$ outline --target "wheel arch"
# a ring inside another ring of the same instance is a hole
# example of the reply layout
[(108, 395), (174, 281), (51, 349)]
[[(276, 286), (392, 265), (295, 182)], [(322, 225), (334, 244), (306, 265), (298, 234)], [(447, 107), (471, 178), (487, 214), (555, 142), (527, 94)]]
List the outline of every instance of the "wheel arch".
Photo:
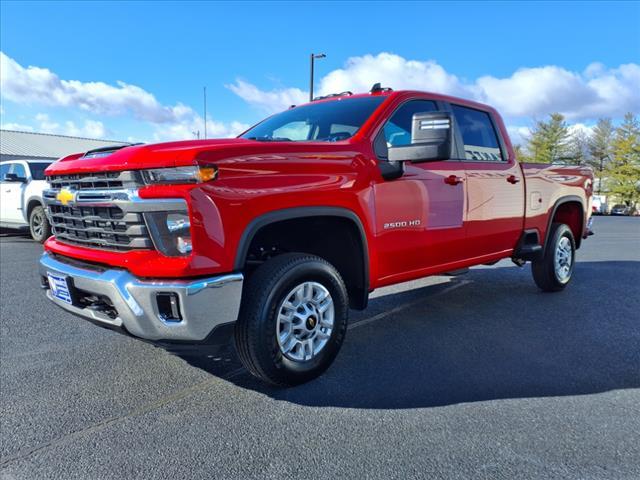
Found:
[(582, 232), (584, 231), (585, 223), (585, 206), (582, 198), (576, 195), (562, 196), (554, 203), (547, 221), (547, 225), (543, 247), (546, 250), (551, 230), (551, 226), (559, 215), (562, 215), (566, 210), (577, 208), (578, 216), (578, 220), (576, 224), (567, 223), (572, 230), (576, 245), (576, 250), (580, 247), (582, 239)]
[(40, 197), (34, 196), (30, 197), (26, 203), (26, 212), (25, 212), (27, 224), (28, 223), (30, 222), (30, 216), (33, 209), (37, 206), (42, 206), (44, 209), (44, 203)]
[(357, 288), (356, 298), (351, 299), (353, 308), (365, 309), (368, 301), (369, 285), (369, 250), (366, 232), (360, 217), (353, 211), (342, 207), (318, 206), (311, 206), (307, 207), (296, 207), (268, 212), (257, 217), (250, 222), (244, 230), (237, 247), (233, 270), (239, 271), (245, 267), (252, 243), (258, 234), (267, 227), (291, 220), (302, 220), (317, 217), (325, 217), (344, 221), (351, 225), (357, 233), (357, 240), (362, 253), (361, 264), (357, 267), (361, 288)]

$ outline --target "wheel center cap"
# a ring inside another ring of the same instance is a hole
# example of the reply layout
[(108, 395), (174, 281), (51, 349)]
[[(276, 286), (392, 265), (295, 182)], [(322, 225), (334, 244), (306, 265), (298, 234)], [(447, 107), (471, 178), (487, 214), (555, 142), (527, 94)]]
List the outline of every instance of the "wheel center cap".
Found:
[(315, 316), (309, 316), (306, 321), (306, 323), (305, 325), (308, 330), (312, 330), (316, 327), (317, 323), (317, 318), (316, 320)]

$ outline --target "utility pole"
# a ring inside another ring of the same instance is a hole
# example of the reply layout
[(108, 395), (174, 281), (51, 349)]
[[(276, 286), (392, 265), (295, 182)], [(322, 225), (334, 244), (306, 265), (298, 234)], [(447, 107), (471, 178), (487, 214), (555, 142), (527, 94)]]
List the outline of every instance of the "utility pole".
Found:
[(315, 59), (317, 59), (326, 58), (326, 54), (322, 53), (318, 54), (311, 53), (310, 58), (310, 91), (309, 96), (310, 94), (309, 101), (313, 101), (314, 81), (314, 65)]
[(207, 120), (206, 109), (207, 105), (206, 98), (206, 87), (207, 86), (203, 87), (203, 91), (204, 111), (204, 139), (208, 138), (207, 137)]

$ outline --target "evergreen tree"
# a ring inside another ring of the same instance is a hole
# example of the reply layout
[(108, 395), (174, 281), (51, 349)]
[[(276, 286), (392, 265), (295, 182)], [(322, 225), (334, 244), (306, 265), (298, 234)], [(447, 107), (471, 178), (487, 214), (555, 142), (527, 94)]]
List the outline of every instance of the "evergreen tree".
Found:
[(605, 175), (609, 193), (617, 196), (628, 205), (635, 205), (640, 199), (640, 124), (634, 114), (627, 113), (622, 124), (616, 128), (612, 144), (613, 157), (606, 169)]
[(559, 113), (552, 113), (547, 121), (537, 121), (532, 131), (528, 142), (527, 149), (531, 157), (531, 161), (535, 163), (551, 163), (555, 161), (565, 161), (569, 158), (571, 153), (570, 138), (570, 133), (563, 115)]
[(594, 128), (588, 144), (590, 156), (587, 163), (593, 168), (598, 181), (598, 187), (597, 191), (599, 195), (603, 189), (603, 172), (612, 156), (612, 143), (614, 130), (612, 122), (610, 118), (600, 118)]
[(513, 147), (516, 157), (517, 160), (522, 163), (531, 161), (531, 159), (520, 144), (515, 144)]
[(589, 143), (590, 137), (584, 129), (576, 127), (571, 134), (569, 147), (570, 153), (567, 162), (573, 165), (588, 165), (590, 158)]

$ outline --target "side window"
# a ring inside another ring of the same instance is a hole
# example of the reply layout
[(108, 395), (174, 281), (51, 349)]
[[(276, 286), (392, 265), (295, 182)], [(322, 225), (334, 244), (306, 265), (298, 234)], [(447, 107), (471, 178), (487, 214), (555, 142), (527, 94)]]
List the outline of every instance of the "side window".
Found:
[(0, 164), (0, 181), (4, 181), (4, 178), (6, 174), (10, 172), (10, 167), (13, 165), (10, 163), (4, 163)]
[(388, 147), (409, 145), (411, 141), (412, 120), (415, 113), (420, 113), (436, 111), (437, 107), (434, 101), (426, 100), (414, 100), (406, 103), (397, 109), (388, 120), (376, 138), (374, 144), (374, 148), (377, 156), (385, 161), (388, 157)]
[(27, 178), (25, 166), (19, 163), (15, 163), (13, 166), (12, 173), (16, 174), (18, 177)]
[(490, 117), (488, 113), (486, 112), (457, 105), (452, 105), (453, 112), (464, 142), (465, 156), (467, 160), (492, 161), (504, 161), (500, 147), (497, 135)]

